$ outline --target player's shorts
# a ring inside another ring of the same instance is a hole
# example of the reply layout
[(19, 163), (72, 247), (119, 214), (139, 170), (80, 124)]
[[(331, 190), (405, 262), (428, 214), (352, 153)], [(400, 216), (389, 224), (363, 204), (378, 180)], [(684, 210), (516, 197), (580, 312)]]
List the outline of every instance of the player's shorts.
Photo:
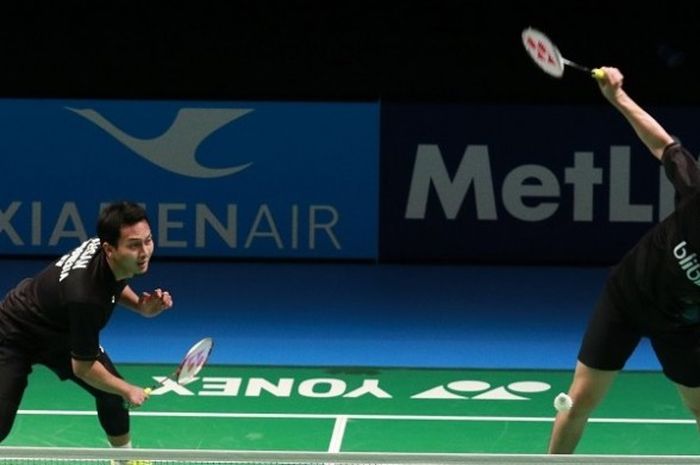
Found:
[[(38, 354), (30, 354), (20, 349), (4, 344), (0, 340), (0, 407), (4, 406), (9, 409), (7, 415), (12, 413), (12, 417), (7, 417), (3, 414), (3, 422), (7, 419), (7, 426), (8, 432), (15, 414), (27, 385), (27, 380), (32, 370), (32, 365), (36, 363), (43, 364), (53, 371), (63, 380), (70, 379), (92, 395), (95, 399), (98, 418), (105, 432), (110, 436), (122, 436), (130, 431), (129, 413), (121, 396), (96, 389), (75, 376), (72, 371), (71, 358), (68, 352), (60, 351)], [(121, 377), (106, 353), (101, 350), (97, 360), (111, 373), (117, 377)]]
[(8, 436), (12, 428), (24, 391), (27, 386), (27, 380), (28, 376), (31, 371), (31, 366), (22, 356), (3, 344), (2, 338), (0, 335), (0, 442)]
[(621, 370), (643, 337), (648, 337), (665, 375), (674, 382), (687, 387), (700, 387), (700, 329), (692, 327), (662, 332), (649, 332), (627, 315), (636, 308), (623, 308), (615, 297), (609, 285), (607, 285), (588, 324), (577, 359), (588, 367), (600, 370)]

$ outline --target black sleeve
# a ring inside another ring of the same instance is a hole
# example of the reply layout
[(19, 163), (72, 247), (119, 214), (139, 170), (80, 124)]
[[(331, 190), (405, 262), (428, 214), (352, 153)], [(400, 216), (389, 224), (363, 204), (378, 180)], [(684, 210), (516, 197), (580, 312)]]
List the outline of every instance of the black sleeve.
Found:
[(99, 344), (99, 316), (101, 313), (99, 306), (84, 303), (69, 304), (70, 340), (71, 356), (77, 360), (89, 361), (97, 359), (100, 353)]
[(662, 155), (662, 162), (667, 176), (673, 185), (676, 191), (676, 202), (681, 201), (700, 190), (700, 170), (698, 167), (696, 159), (680, 144), (674, 143), (666, 147)]

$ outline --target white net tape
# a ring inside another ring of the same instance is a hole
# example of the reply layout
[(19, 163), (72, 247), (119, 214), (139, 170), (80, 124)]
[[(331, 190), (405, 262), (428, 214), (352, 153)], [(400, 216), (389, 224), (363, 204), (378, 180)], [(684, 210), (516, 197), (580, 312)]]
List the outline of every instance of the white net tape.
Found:
[(137, 465), (174, 463), (189, 464), (227, 463), (252, 464), (311, 464), (358, 465), (363, 464), (394, 465), (417, 465), (528, 464), (577, 464), (581, 465), (620, 464), (651, 465), (700, 464), (700, 457), (692, 456), (594, 455), (549, 455), (527, 454), (423, 454), (401, 453), (363, 453), (345, 452), (335, 453), (313, 452), (270, 451), (183, 450), (163, 449), (61, 448), (0, 447), (0, 464), (14, 464), (117, 463)]

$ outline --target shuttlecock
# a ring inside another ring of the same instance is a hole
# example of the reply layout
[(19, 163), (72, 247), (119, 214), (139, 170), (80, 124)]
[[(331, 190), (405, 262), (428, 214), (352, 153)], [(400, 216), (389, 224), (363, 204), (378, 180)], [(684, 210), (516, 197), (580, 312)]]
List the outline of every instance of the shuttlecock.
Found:
[(570, 410), (573, 405), (572, 399), (567, 394), (562, 392), (555, 397), (553, 404), (557, 411), (566, 411)]

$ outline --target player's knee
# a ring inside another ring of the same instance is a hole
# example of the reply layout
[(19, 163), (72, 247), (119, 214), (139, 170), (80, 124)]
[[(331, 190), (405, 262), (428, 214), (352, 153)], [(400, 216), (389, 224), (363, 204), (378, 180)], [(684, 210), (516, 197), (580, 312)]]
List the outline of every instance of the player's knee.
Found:
[(0, 409), (0, 442), (4, 441), (9, 434), (12, 428), (16, 414), (16, 408), (4, 408)]
[(0, 444), (9, 435), (11, 427), (10, 425), (6, 425), (3, 423), (1, 424), (0, 425)]
[(688, 410), (692, 413), (696, 420), (700, 425), (700, 388), (696, 387), (689, 387), (682, 384), (678, 384), (679, 393), (681, 394), (681, 398), (684, 404)]
[(129, 413), (125, 407), (123, 398), (119, 396), (111, 394), (106, 394), (96, 398), (96, 403), (98, 418), (103, 429), (108, 436), (121, 436), (129, 433), (130, 426)]
[(0, 418), (0, 442), (4, 441), (7, 436), (9, 436), (10, 432), (12, 429), (12, 421), (8, 422), (6, 418)]
[(576, 393), (572, 393), (573, 404), (569, 412), (569, 418), (588, 418), (601, 401), (600, 397), (591, 393), (583, 392), (578, 392)]
[(99, 393), (102, 395), (96, 396), (96, 404), (98, 411), (103, 410), (126, 410), (124, 399), (120, 396), (115, 394), (105, 393)]
[(700, 405), (693, 403), (684, 402), (686, 407), (699, 423), (700, 425)]

